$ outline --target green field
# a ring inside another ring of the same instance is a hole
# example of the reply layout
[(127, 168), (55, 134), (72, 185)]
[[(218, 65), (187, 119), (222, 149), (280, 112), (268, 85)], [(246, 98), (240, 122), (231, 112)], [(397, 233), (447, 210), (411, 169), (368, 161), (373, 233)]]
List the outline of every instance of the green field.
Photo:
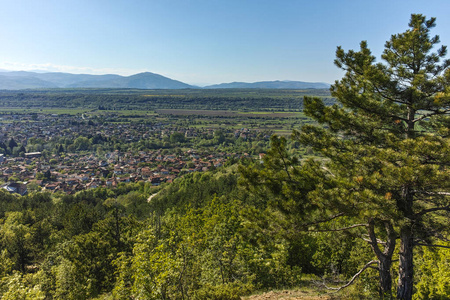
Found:
[[(201, 128), (226, 128), (231, 130), (244, 128), (264, 130), (283, 135), (287, 135), (310, 121), (302, 112), (303, 97), (307, 95), (319, 97), (332, 101), (327, 90), (246, 90), (239, 89), (221, 90), (154, 90), (76, 89), (72, 90), (62, 89), (54, 90), (24, 91), (0, 91), (0, 115), (35, 115), (39, 114), (79, 116), (83, 119), (120, 124), (143, 123), (156, 120), (161, 123), (184, 127)], [(5, 118), (2, 123), (8, 123), (13, 121)], [(24, 118), (28, 122), (32, 122), (33, 118)]]

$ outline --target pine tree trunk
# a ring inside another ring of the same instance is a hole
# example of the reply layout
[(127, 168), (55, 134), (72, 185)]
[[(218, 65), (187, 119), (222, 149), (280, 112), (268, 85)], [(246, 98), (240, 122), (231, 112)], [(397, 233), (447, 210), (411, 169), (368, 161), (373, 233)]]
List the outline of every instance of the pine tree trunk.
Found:
[(391, 274), (392, 258), (393, 253), (395, 249), (396, 240), (396, 236), (395, 232), (391, 223), (387, 221), (383, 222), (385, 227), (388, 234), (386, 242), (384, 246), (384, 251), (381, 251), (376, 236), (374, 227), (376, 222), (372, 219), (373, 220), (369, 220), (368, 229), (369, 236), (371, 240), (371, 246), (379, 261), (380, 291), (380, 299), (392, 299), (392, 278)]
[(400, 240), (401, 244), (400, 249), (399, 272), (399, 278), (397, 290), (397, 299), (406, 300), (411, 300), (413, 292), (413, 240), (411, 231), (409, 227), (405, 226), (401, 231), (400, 236)]
[(380, 257), (379, 261), (380, 261), (379, 265), (380, 287), (380, 299), (391, 299), (392, 297), (392, 277), (390, 271), (392, 260), (388, 257), (382, 256), (384, 257)]

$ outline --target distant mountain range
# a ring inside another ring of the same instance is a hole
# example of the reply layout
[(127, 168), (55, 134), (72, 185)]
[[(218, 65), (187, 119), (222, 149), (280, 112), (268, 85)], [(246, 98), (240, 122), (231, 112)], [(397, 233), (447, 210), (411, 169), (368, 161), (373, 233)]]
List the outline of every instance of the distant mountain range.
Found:
[(329, 88), (330, 86), (329, 84), (323, 83), (304, 82), (298, 81), (280, 81), (266, 81), (250, 83), (240, 82), (225, 83), (208, 86), (203, 88), (213, 89), (230, 88), (252, 88), (273, 89), (320, 89)]
[[(200, 87), (191, 85), (156, 74), (148, 72), (141, 73), (129, 76), (123, 76), (112, 74), (102, 75), (75, 74), (55, 72), (45, 73), (21, 71), (0, 71), (0, 90), (42, 89), (55, 88), (121, 88), (144, 89), (200, 89)], [(225, 83), (203, 87), (203, 88), (208, 89), (240, 88), (244, 89), (248, 88), (287, 89), (318, 89), (329, 88), (330, 85), (325, 83), (315, 83), (295, 81), (266, 81), (262, 82), (249, 83), (241, 82)]]
[(0, 89), (6, 89), (10, 90), (25, 89), (54, 88), (125, 88), (148, 89), (178, 89), (195, 88), (195, 87), (160, 75), (148, 72), (136, 74), (131, 76), (123, 76), (111, 74), (109, 75), (93, 75), (81, 74), (59, 73), (55, 72), (49, 73), (43, 73), (19, 71), (14, 71), (10, 72), (0, 72)]

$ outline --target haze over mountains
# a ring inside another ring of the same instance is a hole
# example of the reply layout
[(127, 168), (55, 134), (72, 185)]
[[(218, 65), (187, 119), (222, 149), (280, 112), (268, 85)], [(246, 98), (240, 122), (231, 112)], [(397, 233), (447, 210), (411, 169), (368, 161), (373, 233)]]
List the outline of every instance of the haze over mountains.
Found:
[[(150, 72), (146, 72), (128, 76), (114, 75), (116, 74), (100, 75), (76, 74), (55, 72), (45, 73), (21, 71), (0, 71), (0, 90), (40, 89), (55, 88), (121, 88), (144, 89), (199, 89), (200, 87), (191, 85), (156, 74)], [(259, 88), (282, 89), (318, 89), (329, 88), (330, 85), (326, 83), (316, 83), (296, 81), (265, 81), (251, 83), (239, 82), (225, 83), (202, 87), (209, 89), (238, 88)]]

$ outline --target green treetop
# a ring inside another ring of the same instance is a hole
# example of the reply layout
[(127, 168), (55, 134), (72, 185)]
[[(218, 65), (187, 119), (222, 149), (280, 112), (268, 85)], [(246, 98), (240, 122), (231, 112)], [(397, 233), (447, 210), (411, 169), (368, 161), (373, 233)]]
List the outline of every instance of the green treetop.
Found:
[[(396, 240), (400, 240), (399, 262), (399, 277), (397, 291), (397, 299), (411, 299), (413, 290), (413, 246), (430, 243), (430, 236), (437, 236), (441, 228), (439, 222), (448, 219), (450, 178), (448, 167), (450, 160), (449, 130), (450, 96), (450, 60), (439, 61), (446, 55), (446, 47), (442, 46), (434, 53), (432, 48), (440, 41), (438, 36), (430, 37), (429, 32), (435, 25), (435, 18), (427, 20), (421, 15), (412, 15), (409, 25), (410, 29), (403, 33), (392, 36), (386, 45), (382, 56), (384, 63), (376, 63), (365, 42), (361, 43), (360, 51), (345, 51), (339, 47), (335, 64), (346, 71), (345, 76), (331, 87), (332, 94), (339, 102), (331, 107), (325, 107), (321, 100), (314, 98), (305, 99), (305, 109), (308, 114), (325, 126), (320, 127), (306, 126), (295, 135), (303, 144), (312, 146), (331, 161), (325, 164), (329, 171), (323, 180), (328, 182), (329, 186), (310, 194), (328, 201), (337, 201), (343, 215), (357, 218), (368, 230), (368, 240), (378, 259), (382, 293), (389, 295), (391, 290), (389, 270), (395, 248)], [(381, 242), (377, 235), (381, 235), (385, 241)]]
[(293, 138), (302, 144), (313, 148), (322, 158), (300, 163), (288, 156), (282, 140), (275, 139), (271, 150), (265, 158), (266, 169), (257, 174), (249, 172), (244, 174), (251, 182), (262, 181), (273, 191), (284, 196), (278, 206), (297, 218), (297, 223), (303, 224), (303, 230), (346, 230), (359, 233), (370, 245), (376, 257), (374, 261), (369, 262), (363, 269), (376, 264), (380, 277), (380, 296), (387, 298), (392, 298), (392, 282), (391, 273), (392, 261), (398, 257), (399, 261), (397, 299), (412, 299), (413, 287), (413, 248), (419, 245), (429, 245), (447, 229), (450, 216), (450, 173), (448, 169), (450, 161), (450, 75), (449, 60), (440, 61), (446, 56), (446, 46), (441, 46), (436, 52), (432, 52), (440, 37), (430, 37), (429, 32), (435, 25), (435, 19), (427, 19), (421, 15), (412, 15), (408, 31), (393, 36), (385, 45), (381, 63), (376, 62), (365, 41), (361, 42), (359, 51), (344, 51), (341, 47), (337, 47), (335, 64), (346, 71), (345, 75), (330, 88), (338, 103), (327, 107), (320, 98), (304, 98), (305, 113), (316, 120), (322, 126), (306, 125), (299, 131), (293, 133)]

